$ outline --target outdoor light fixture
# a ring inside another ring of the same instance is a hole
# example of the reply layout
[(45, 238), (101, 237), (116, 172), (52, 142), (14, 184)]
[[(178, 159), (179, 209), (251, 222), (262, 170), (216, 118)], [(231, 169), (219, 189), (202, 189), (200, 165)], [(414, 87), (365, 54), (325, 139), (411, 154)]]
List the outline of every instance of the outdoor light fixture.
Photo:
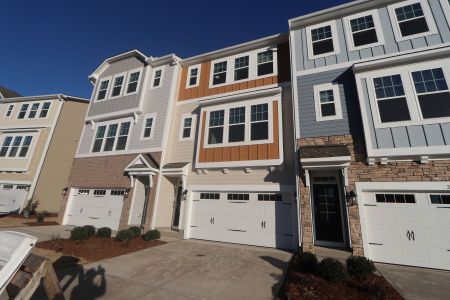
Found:
[(65, 196), (67, 194), (68, 188), (66, 187), (62, 189), (62, 194), (61, 192), (62, 196)]
[(355, 205), (357, 203), (356, 200), (356, 195), (354, 191), (352, 190), (346, 193), (346, 199), (348, 204), (351, 205)]

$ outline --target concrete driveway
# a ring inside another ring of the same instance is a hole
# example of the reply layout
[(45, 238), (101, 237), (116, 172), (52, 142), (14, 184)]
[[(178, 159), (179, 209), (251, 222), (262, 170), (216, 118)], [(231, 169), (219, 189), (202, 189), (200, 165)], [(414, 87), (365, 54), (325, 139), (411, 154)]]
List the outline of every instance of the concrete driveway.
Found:
[(82, 267), (66, 270), (57, 274), (67, 299), (81, 299), (85, 300), (102, 298), (107, 299), (272, 299), (277, 292), (292, 253), (273, 249), (189, 240), (183, 240), (86, 265)]
[(37, 226), (19, 227), (1, 228), (0, 230), (16, 231), (20, 232), (37, 237), (39, 242), (43, 241), (50, 240), (55, 237), (66, 238), (70, 238), (70, 232), (74, 226), (58, 225), (50, 225), (48, 226)]
[(376, 267), (381, 274), (397, 289), (404, 298), (408, 300), (413, 299), (425, 299), (429, 300), (440, 299), (449, 299), (450, 295), (450, 271), (444, 271), (395, 265), (383, 264), (376, 263)]

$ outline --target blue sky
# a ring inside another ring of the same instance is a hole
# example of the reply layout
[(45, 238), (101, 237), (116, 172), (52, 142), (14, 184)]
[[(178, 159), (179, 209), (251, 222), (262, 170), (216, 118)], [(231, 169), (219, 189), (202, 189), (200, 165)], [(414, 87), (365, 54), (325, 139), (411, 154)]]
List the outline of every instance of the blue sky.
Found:
[(228, 0), (177, 1), (123, 0), (11, 0), (2, 2), (2, 24), (0, 28), (1, 45), (0, 50), (0, 85), (8, 87), (26, 96), (56, 93), (62, 93), (83, 97), (90, 97), (92, 86), (87, 77), (106, 58), (131, 49), (138, 49), (147, 55), (159, 56), (174, 52), (183, 58), (241, 43), (288, 30), (287, 19), (347, 2), (349, 0), (286, 0), (282, 1)]

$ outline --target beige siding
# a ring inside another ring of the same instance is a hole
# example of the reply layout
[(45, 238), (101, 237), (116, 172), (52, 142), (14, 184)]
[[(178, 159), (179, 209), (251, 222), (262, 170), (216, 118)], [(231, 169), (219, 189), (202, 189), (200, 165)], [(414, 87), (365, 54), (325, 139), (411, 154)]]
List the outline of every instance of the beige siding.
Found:
[(171, 227), (175, 197), (175, 192), (176, 184), (179, 178), (175, 178), (162, 176), (160, 179), (161, 180), (160, 185), (159, 196), (157, 206), (157, 211), (156, 216), (155, 227), (159, 228), (164, 227)]
[[(0, 127), (15, 127), (13, 128), (21, 127), (25, 127), (37, 125), (38, 126), (51, 126), (57, 116), (58, 108), (58, 99), (48, 99), (50, 100), (30, 101), (8, 103), (2, 104), (0, 110)], [(40, 103), (38, 114), (44, 102), (51, 102), (50, 108), (46, 118), (39, 118), (39, 115), (32, 119), (17, 119), (20, 108), (23, 104), (29, 104), (29, 105), (26, 117), (27, 117), (31, 107), (33, 103)], [(5, 116), (7, 110), (10, 104), (14, 104), (14, 109), (11, 115), (11, 117), (7, 118)]]
[(40, 129), (38, 135), (35, 137), (33, 142), (34, 146), (34, 150), (30, 149), (32, 152), (28, 154), (30, 158), (21, 160), (22, 159), (10, 159), (4, 158), (0, 159), (0, 169), (23, 167), (29, 164), (28, 170), (27, 172), (17, 173), (7, 172), (0, 174), (0, 180), (23, 181), (33, 181), (37, 168), (41, 159), (43, 150), (45, 146), (50, 130), (50, 128), (46, 128), (44, 129)]
[(62, 189), (66, 186), (72, 163), (78, 144), (88, 104), (84, 103), (67, 101), (63, 103), (63, 107), (59, 118), (43, 165), (41, 170), (33, 197), (40, 201), (39, 210), (45, 210), (53, 212), (57, 212), (60, 207), (60, 202), (62, 198), (61, 193)]

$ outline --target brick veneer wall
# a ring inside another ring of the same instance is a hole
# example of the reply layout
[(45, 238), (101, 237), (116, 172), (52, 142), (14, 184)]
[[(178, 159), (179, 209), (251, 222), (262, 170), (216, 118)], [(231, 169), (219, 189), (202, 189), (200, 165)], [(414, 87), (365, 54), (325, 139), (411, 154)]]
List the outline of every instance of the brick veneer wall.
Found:
[[(133, 191), (131, 187), (130, 179), (124, 172), (124, 170), (138, 154), (128, 154), (126, 155), (102, 156), (98, 157), (78, 158), (74, 159), (67, 185), (69, 189), (73, 187), (82, 188), (130, 188), (129, 197), (124, 200), (119, 227), (121, 229), (128, 227), (128, 219), (131, 206)], [(67, 207), (69, 192), (62, 198), (60, 210), (58, 216), (57, 222), (61, 224)], [(154, 202), (157, 180), (158, 175), (154, 177), (154, 184), (150, 191), (150, 200), (148, 204), (148, 209), (152, 211)], [(161, 152), (151, 154), (159, 164), (161, 156)], [(146, 224), (151, 222), (152, 213), (147, 213), (147, 217)]]
[[(450, 181), (450, 160), (431, 161), (426, 164), (421, 164), (417, 162), (390, 162), (385, 165), (377, 164), (371, 166), (366, 163), (366, 156), (364, 136), (340, 135), (333, 136), (310, 138), (305, 138), (298, 140), (298, 147), (307, 146), (335, 144), (342, 145), (347, 145), (351, 154), (351, 162), (348, 171), (348, 179), (349, 185), (347, 189), (355, 191), (355, 182), (383, 182), (390, 181), (394, 182), (421, 181)], [(305, 186), (305, 176), (304, 171), (300, 164), (300, 173), (299, 192), (301, 204), (301, 221), (303, 237), (303, 249), (306, 251), (314, 252), (312, 229), (312, 209), (310, 203), (310, 193), (309, 188)], [(363, 251), (360, 222), (358, 210), (358, 205), (348, 207), (348, 215), (352, 246), (354, 255), (362, 255)]]

